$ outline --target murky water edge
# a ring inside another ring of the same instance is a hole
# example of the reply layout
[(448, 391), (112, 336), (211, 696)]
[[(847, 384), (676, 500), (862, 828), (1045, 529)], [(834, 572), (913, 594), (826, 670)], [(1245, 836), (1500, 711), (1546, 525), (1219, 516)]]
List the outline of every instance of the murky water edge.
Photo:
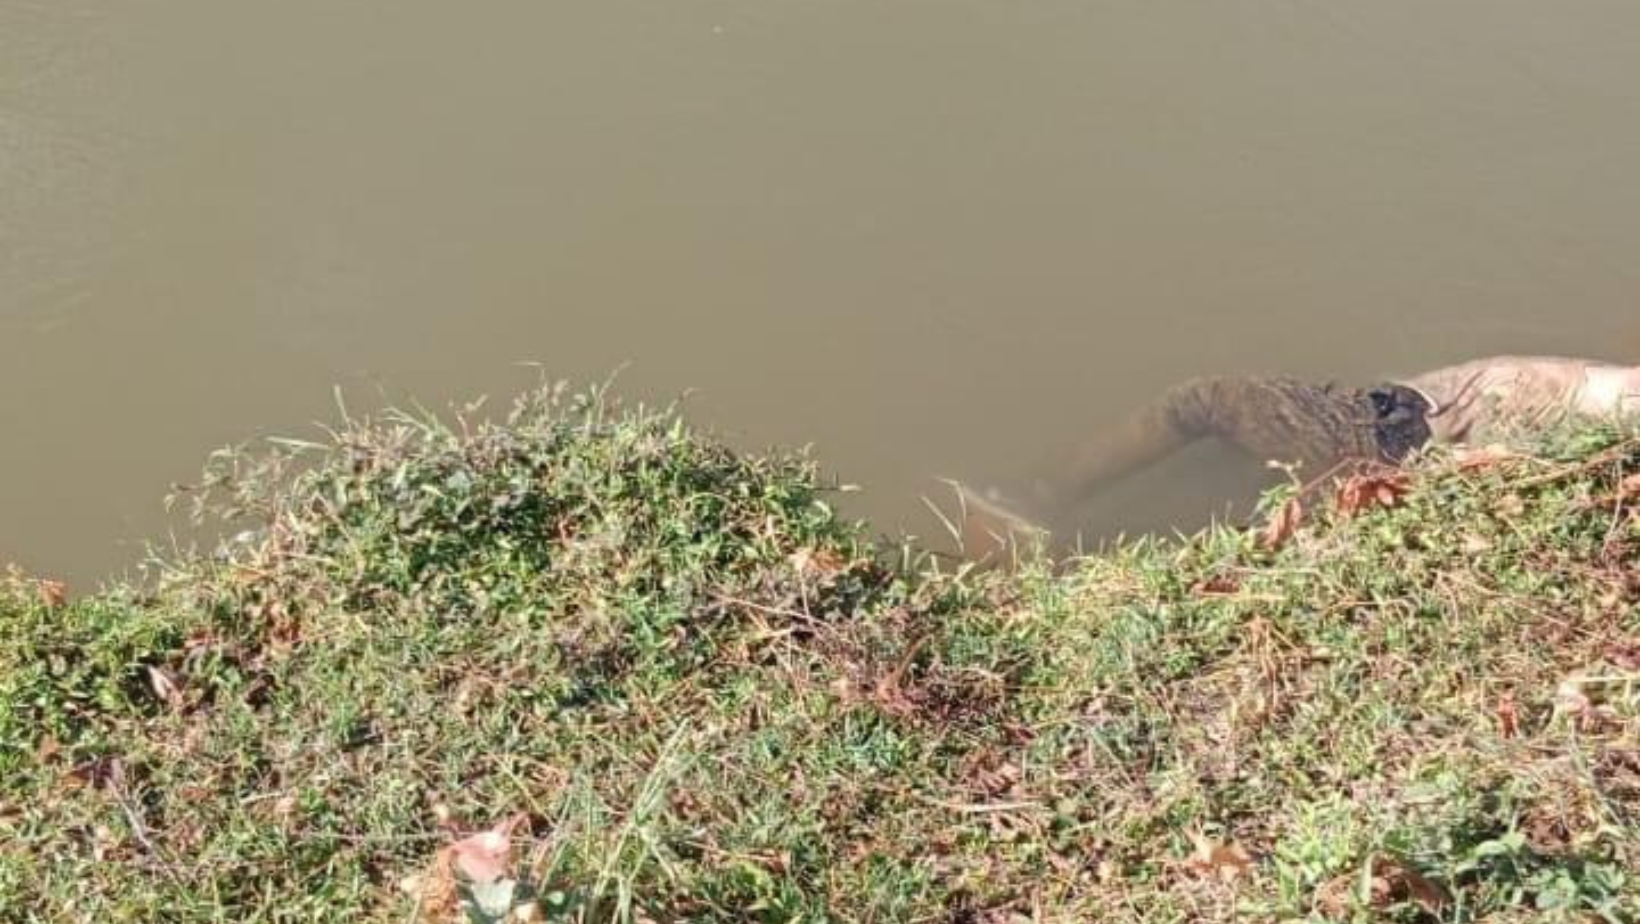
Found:
[[(512, 3), (475, 10), (438, 3), (228, 5), (202, 0), (0, 3), (0, 423), (8, 449), (0, 493), (0, 557), (85, 583), (135, 560), (134, 541), (166, 533), (158, 497), (216, 445), (332, 418), (336, 384), (355, 408), (412, 395), (431, 405), (526, 387), (529, 360), (586, 381), (628, 362), (622, 390), (659, 400), (693, 388), (695, 415), (747, 446), (812, 443), (832, 468), (870, 488), (854, 506), (889, 528), (934, 529), (917, 500), (937, 475), (1014, 476), (1069, 435), (1095, 431), (1170, 381), (1205, 372), (1270, 369), (1355, 382), (1502, 350), (1624, 357), (1640, 354), (1640, 54), (1640, 5), (1589, 2), (1266, 3), (1177, 7), (1131, 0), (1107, 3), (856, 2)], [(1195, 524), (1263, 475), (1204, 449), (1123, 486), (1086, 515), (1093, 533)]]

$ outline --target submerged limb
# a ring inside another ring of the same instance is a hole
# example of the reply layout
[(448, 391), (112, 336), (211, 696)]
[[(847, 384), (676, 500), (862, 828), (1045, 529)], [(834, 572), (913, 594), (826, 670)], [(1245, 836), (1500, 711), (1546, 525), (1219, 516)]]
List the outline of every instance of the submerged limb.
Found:
[(969, 560), (997, 564), (1016, 554), (1026, 554), (1044, 549), (1050, 539), (1050, 529), (1009, 508), (1008, 501), (985, 496), (967, 486), (957, 484), (960, 520), (956, 537), (960, 553)]
[(1314, 384), (1291, 378), (1242, 376), (1193, 379), (1173, 386), (1112, 429), (1076, 445), (1066, 458), (1048, 467), (1027, 498), (1009, 498), (962, 489), (963, 508), (960, 539), (969, 558), (981, 558), (1022, 542), (1039, 543), (1047, 538), (1046, 524), (1063, 524), (1066, 514), (1114, 483), (1203, 439), (1220, 439), (1256, 459), (1297, 463), (1311, 473), (1323, 473), (1351, 459), (1396, 463), (1428, 441), (1430, 401), (1415, 388), (1387, 384), (1366, 390)]
[(1257, 458), (1299, 463), (1313, 469), (1324, 469), (1351, 458), (1397, 461), (1428, 440), (1427, 401), (1413, 389), (1388, 385), (1369, 390), (1345, 389), (1287, 377), (1203, 377), (1175, 385), (1110, 431), (1078, 445), (1056, 480), (1060, 502), (1074, 504), (1085, 501), (1103, 488), (1202, 439), (1218, 438)]

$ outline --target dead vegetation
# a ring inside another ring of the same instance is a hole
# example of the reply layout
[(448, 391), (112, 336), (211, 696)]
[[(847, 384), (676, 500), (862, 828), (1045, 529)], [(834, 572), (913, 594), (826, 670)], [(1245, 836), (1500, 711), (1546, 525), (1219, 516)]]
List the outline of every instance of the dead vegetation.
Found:
[(1144, 541), (1064, 567), (981, 574), (867, 539), (832, 513), (813, 465), (801, 458), (738, 456), (664, 414), (615, 411), (597, 396), (529, 395), (503, 424), (439, 423), (410, 415), (347, 424), (323, 445), (217, 457), (197, 495), (202, 510), (248, 531), (214, 556), (156, 562), (153, 585), (73, 598), (65, 587), (13, 573), (0, 599), (0, 920), (1131, 921), (1634, 921), (1640, 776), (1640, 585), (1635, 577), (1640, 445), (1616, 430), (1569, 430), (1529, 450), (1432, 457), (1410, 472), (1360, 472), (1333, 490), (1272, 494), (1264, 525), (1172, 542)]

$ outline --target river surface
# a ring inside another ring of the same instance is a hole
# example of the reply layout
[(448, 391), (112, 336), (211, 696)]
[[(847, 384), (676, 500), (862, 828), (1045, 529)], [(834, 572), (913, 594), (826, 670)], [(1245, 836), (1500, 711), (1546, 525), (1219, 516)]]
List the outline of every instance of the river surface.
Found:
[[(158, 500), (215, 446), (270, 434), (307, 436), (335, 414), (334, 386), (354, 409), (412, 396), (431, 406), (529, 386), (528, 361), (585, 382), (626, 363), (619, 390), (658, 400), (692, 389), (691, 414), (743, 446), (810, 443), (831, 471), (868, 487), (850, 506), (888, 531), (935, 532), (917, 497), (939, 492), (933, 476), (1003, 477), (1188, 375), (1257, 369), (1356, 382), (1498, 351), (1549, 351), (1635, 359), (1640, 346), (1640, 3), (1579, 0), (1252, 0), (1240, 4), (1143, 0), (562, 0), (494, 3), (180, 0), (0, 0), (0, 558), (86, 585), (121, 571), (175, 527)], [(1197, 524), (1244, 492), (1258, 470), (1204, 449), (1123, 485), (1084, 514), (1090, 536)]]

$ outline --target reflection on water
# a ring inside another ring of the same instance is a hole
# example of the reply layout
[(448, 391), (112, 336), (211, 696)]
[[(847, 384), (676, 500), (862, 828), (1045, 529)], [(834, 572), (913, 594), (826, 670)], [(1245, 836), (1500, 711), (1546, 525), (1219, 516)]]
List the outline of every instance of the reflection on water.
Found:
[[(0, 557), (85, 581), (134, 559), (134, 539), (164, 535), (158, 496), (217, 444), (331, 417), (335, 383), (357, 404), (411, 392), (431, 404), (522, 387), (521, 359), (585, 380), (630, 360), (626, 391), (657, 398), (696, 388), (695, 413), (747, 445), (813, 442), (829, 465), (870, 488), (857, 507), (890, 527), (933, 528), (915, 498), (937, 473), (979, 478), (1017, 474), (1069, 435), (1097, 429), (1172, 380), (1208, 372), (1271, 370), (1360, 381), (1499, 350), (1622, 356), (1640, 352), (1640, 186), (1630, 177), (1640, 152), (1640, 6), (1573, 2), (1169, 5), (1127, 0), (1097, 4), (744, 0), (514, 2), (475, 9), (437, 2), (224, 4), (203, 0), (20, 0), (0, 6), (0, 417), (9, 449), (0, 495)], [(1096, 532), (1193, 523), (1265, 474), (1205, 449), (1124, 485), (1086, 515)]]

